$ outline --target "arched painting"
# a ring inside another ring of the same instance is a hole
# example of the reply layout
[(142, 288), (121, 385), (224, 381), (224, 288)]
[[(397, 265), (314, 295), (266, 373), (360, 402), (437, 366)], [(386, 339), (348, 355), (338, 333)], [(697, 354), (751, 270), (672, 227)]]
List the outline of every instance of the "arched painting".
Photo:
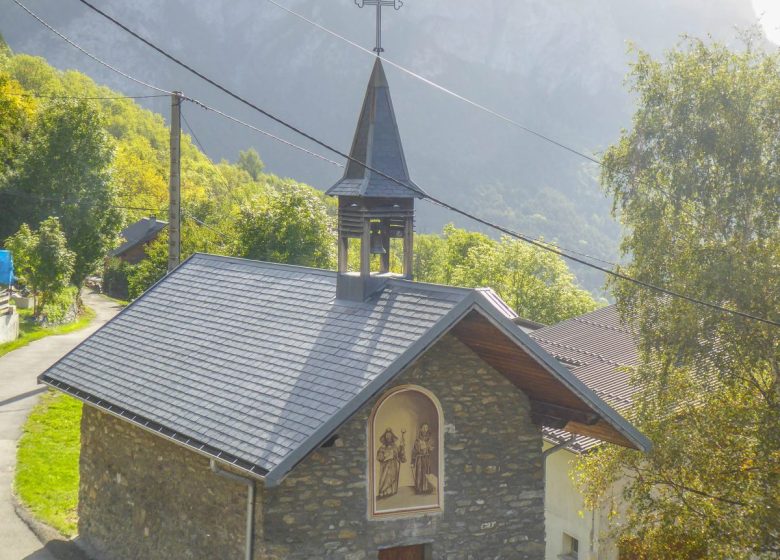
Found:
[(395, 388), (387, 392), (378, 402), (371, 415), (368, 428), (369, 444), (369, 491), (370, 515), (379, 517), (441, 511), (443, 504), (443, 420), (440, 406), (435, 396), (424, 388), (409, 385)]

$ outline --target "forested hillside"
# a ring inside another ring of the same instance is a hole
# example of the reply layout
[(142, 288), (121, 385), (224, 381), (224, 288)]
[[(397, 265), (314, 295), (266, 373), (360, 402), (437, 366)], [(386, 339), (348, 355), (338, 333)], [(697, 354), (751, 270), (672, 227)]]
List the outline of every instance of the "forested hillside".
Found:
[[(78, 71), (57, 71), (41, 58), (16, 53), (4, 46), (0, 60), (1, 145), (0, 205), (5, 211), (0, 226), (0, 238), (23, 252), (27, 240), (50, 231), (66, 240), (68, 252), (61, 261), (74, 260), (60, 272), (78, 287), (88, 275), (103, 271), (105, 254), (119, 242), (118, 233), (125, 225), (150, 214), (166, 220), (169, 161), (169, 131), (161, 115), (142, 108), (136, 101), (98, 84)], [(308, 185), (266, 172), (260, 156), (252, 148), (236, 154), (235, 162), (212, 162), (185, 133), (182, 140), (182, 168), (183, 256), (199, 251), (326, 268), (334, 268), (334, 201)], [(418, 235), (415, 274), (418, 280), (459, 285), (494, 287), (522, 316), (542, 322), (553, 322), (591, 309), (596, 305), (590, 293), (579, 288), (563, 260), (508, 239), (498, 241), (485, 235), (447, 226), (441, 235)], [(138, 296), (165, 273), (167, 242), (164, 236), (149, 247), (150, 258), (135, 266), (109, 260), (106, 274), (110, 277), (127, 277), (130, 298)], [(30, 228), (16, 234), (25, 223)]]

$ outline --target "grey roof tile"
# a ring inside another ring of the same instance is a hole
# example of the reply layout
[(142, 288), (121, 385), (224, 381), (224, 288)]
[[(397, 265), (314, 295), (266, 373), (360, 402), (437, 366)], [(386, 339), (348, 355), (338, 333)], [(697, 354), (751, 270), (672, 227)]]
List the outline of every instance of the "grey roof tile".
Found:
[(362, 305), (343, 305), (335, 300), (336, 274), (324, 271), (197, 254), (46, 372), (42, 379), (67, 385), (241, 459), (270, 471), (326, 422), (444, 316), (469, 295), (470, 291), (391, 280), (377, 298)]
[[(639, 363), (637, 339), (635, 335), (622, 323), (616, 306), (610, 305), (587, 314), (530, 332), (530, 337), (568, 368), (582, 382), (616, 410), (624, 414), (630, 409), (636, 388), (630, 381), (629, 369)], [(600, 440), (577, 435), (569, 446), (575, 452), (587, 451), (600, 444)], [(565, 431), (544, 428), (546, 435), (556, 441), (562, 441), (572, 436)]]

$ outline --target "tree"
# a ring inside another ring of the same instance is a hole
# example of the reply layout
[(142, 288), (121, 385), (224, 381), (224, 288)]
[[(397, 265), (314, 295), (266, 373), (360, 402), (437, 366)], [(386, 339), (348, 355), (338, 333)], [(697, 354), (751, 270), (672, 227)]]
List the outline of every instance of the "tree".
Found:
[(40, 301), (36, 301), (35, 314), (37, 315), (51, 297), (55, 296), (69, 285), (75, 262), (75, 254), (67, 248), (67, 241), (57, 217), (49, 217), (41, 223), (37, 231), (33, 232), (27, 224), (22, 224), (18, 232), (5, 241), (6, 248), (12, 251), (16, 264), (35, 294), (40, 294)]
[(0, 72), (0, 187), (4, 178), (12, 168), (28, 134), (35, 107), (34, 101), (24, 96), (24, 91), (19, 83), (14, 80), (4, 72)]
[(416, 236), (414, 270), (415, 278), (422, 281), (469, 287), (491, 287), (520, 315), (528, 319), (546, 324), (550, 324), (594, 310), (597, 305), (590, 293), (578, 287), (566, 264), (560, 257), (507, 237), (498, 242), (483, 234), (457, 228), (451, 223), (444, 227), (442, 236), (426, 235)]
[(239, 158), (237, 164), (237, 166), (247, 172), (252, 179), (256, 181), (260, 178), (265, 166), (256, 150), (253, 148), (249, 148), (248, 150), (239, 152)]
[(18, 168), (8, 181), (8, 188), (19, 195), (9, 219), (0, 222), (0, 237), (8, 235), (17, 229), (21, 223), (40, 224), (48, 215), (59, 215), (70, 249), (76, 254), (72, 282), (79, 287), (114, 244), (123, 219), (122, 211), (117, 208), (117, 192), (111, 180), (110, 169), (113, 154), (112, 143), (103, 130), (103, 121), (99, 114), (87, 101), (56, 102), (41, 109), (35, 127), (19, 158)]
[(478, 245), (469, 249), (465, 257), (455, 268), (453, 274), (453, 284), (465, 286), (487, 286), (492, 288), (522, 317), (545, 324), (551, 324), (592, 311), (598, 306), (589, 292), (577, 286), (575, 279), (564, 261), (559, 256), (505, 236), (500, 243), (494, 243), (488, 246)]
[[(722, 45), (691, 40), (659, 61), (640, 51), (629, 78), (639, 101), (633, 125), (605, 155), (603, 181), (626, 228), (621, 250), (633, 259), (623, 271), (641, 280), (774, 321), (780, 320), (780, 170), (777, 158), (780, 148), (780, 54), (762, 52), (746, 37), (744, 50), (732, 52)], [(639, 394), (634, 414), (637, 425), (654, 441), (654, 450), (646, 457), (608, 446), (584, 461), (581, 475), (590, 503), (595, 505), (611, 483), (625, 475), (626, 518), (616, 534), (634, 558), (776, 558), (780, 550), (780, 328), (663, 295), (617, 280), (613, 284), (621, 312), (639, 335), (642, 363), (635, 373)]]
[(320, 194), (296, 184), (290, 183), (268, 193), (267, 197), (257, 200), (254, 205), (243, 208), (237, 228), (239, 237), (238, 248), (240, 256), (266, 261), (328, 268), (333, 266), (335, 245), (335, 237), (331, 218)]
[(34, 256), (38, 240), (37, 234), (34, 233), (27, 224), (22, 224), (17, 232), (6, 239), (4, 245), (7, 250), (11, 251), (14, 261), (15, 274), (17, 278), (17, 285), (21, 288), (28, 288), (31, 292), (35, 293), (34, 275), (35, 258)]

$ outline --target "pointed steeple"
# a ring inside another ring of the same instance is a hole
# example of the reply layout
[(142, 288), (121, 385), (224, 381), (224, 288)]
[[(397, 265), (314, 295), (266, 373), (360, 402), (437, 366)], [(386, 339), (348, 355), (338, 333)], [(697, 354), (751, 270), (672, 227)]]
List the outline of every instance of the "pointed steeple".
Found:
[(368, 169), (354, 161), (348, 161), (344, 177), (326, 192), (329, 196), (352, 196), (378, 198), (423, 198), (426, 194), (410, 179), (388, 85), (381, 60), (377, 57), (369, 82), (350, 153), (352, 158), (409, 186), (408, 189)]

